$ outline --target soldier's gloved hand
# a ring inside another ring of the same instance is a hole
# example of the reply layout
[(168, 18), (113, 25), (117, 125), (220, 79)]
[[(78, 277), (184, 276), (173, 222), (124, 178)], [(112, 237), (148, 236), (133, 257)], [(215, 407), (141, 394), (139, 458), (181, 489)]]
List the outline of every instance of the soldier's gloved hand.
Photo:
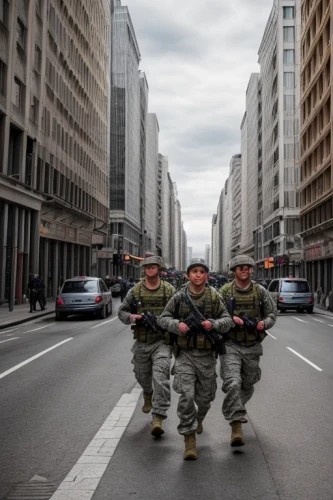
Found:
[(183, 334), (185, 335), (189, 330), (188, 326), (183, 322), (180, 322), (178, 326), (178, 330)]
[(244, 321), (240, 318), (237, 316), (233, 316), (233, 321), (236, 325), (240, 325), (240, 326), (244, 325)]
[(212, 323), (208, 320), (204, 321), (200, 324), (207, 330), (211, 330), (213, 327)]
[(256, 329), (259, 330), (263, 330), (264, 328), (264, 321), (260, 321), (257, 325)]
[(130, 321), (131, 323), (135, 323), (137, 321), (135, 320), (140, 320), (142, 319), (142, 315), (135, 314), (131, 314), (130, 317)]

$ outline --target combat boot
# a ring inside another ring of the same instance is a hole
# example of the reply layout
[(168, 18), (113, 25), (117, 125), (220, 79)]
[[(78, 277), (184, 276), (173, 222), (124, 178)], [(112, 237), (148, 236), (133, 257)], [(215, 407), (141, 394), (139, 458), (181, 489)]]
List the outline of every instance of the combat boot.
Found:
[(197, 460), (198, 458), (197, 452), (196, 449), (196, 437), (194, 432), (192, 433), (184, 436), (185, 444), (185, 451), (183, 456), (184, 460)]
[(151, 427), (151, 434), (157, 438), (161, 437), (164, 433), (164, 430), (162, 425), (163, 421), (163, 419), (160, 415), (154, 414), (153, 415), (153, 419)]
[(144, 399), (144, 404), (142, 408), (142, 411), (145, 413), (150, 413), (150, 412), (152, 408), (152, 393), (145, 393), (144, 391), (143, 395)]
[(230, 444), (232, 447), (236, 447), (245, 445), (245, 443), (242, 432), (242, 426), (241, 428), (242, 423), (239, 421), (235, 421), (231, 423), (232, 431)]
[(197, 434), (202, 434), (203, 430), (203, 423), (202, 425), (203, 420), (198, 419), (198, 425), (196, 431)]

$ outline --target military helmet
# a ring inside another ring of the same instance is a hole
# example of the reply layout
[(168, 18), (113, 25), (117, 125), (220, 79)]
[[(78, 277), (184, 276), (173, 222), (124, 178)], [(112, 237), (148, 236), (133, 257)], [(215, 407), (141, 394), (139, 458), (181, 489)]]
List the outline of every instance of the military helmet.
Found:
[(195, 258), (191, 259), (190, 263), (187, 268), (187, 275), (191, 269), (195, 267), (199, 267), (199, 266), (204, 268), (206, 272), (209, 272), (209, 268), (203, 258)]
[(140, 263), (140, 267), (143, 267), (149, 265), (157, 265), (161, 268), (165, 268), (165, 264), (164, 263), (163, 258), (157, 255), (152, 255), (148, 257), (147, 257)]
[(241, 266), (246, 265), (252, 267), (254, 267), (255, 264), (253, 259), (250, 257), (246, 255), (237, 255), (230, 260), (229, 265), (229, 269), (230, 271), (234, 271), (235, 270), (237, 266)]

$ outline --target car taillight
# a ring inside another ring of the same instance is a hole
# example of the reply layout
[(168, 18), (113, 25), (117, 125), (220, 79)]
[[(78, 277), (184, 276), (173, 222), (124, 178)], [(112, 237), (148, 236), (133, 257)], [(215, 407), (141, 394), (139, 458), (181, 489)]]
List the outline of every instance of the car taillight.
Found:
[(63, 305), (64, 304), (63, 299), (58, 297), (56, 300), (56, 304), (59, 305)]
[(95, 302), (98, 303), (102, 302), (103, 299), (102, 296), (98, 296), (95, 298)]
[(277, 299), (281, 302), (284, 301), (283, 297), (279, 297), (279, 299)]
[(313, 300), (311, 296), (308, 300), (308, 303), (312, 303)]

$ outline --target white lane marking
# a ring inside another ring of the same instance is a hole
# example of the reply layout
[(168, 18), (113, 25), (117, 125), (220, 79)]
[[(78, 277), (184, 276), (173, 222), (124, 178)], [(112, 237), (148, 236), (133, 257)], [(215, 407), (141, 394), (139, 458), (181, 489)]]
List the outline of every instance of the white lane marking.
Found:
[(15, 338), (11, 338), (6, 340), (0, 341), (0, 344), (6, 342), (20, 338), (18, 337), (13, 337)]
[(272, 335), (272, 334), (265, 330), (265, 333), (271, 337), (271, 338), (276, 339), (278, 339)]
[(119, 319), (118, 318), (117, 316), (113, 318), (104, 322), (94, 326), (89, 329), (93, 329), (98, 327), (101, 326), (102, 326), (106, 324), (115, 320), (115, 319)]
[(289, 347), (286, 348), (288, 349), (303, 360), (313, 367), (319, 371), (324, 371), (316, 365), (314, 364), (306, 358), (304, 357), (300, 354), (296, 352), (296, 351)]
[(3, 334), (5, 334), (13, 331), (19, 328), (14, 328), (9, 330), (5, 330), (1, 332), (0, 331), (0, 335)]
[(333, 325), (329, 325), (327, 326), (333, 327)]
[(324, 323), (324, 321), (320, 320), (319, 320), (312, 318), (313, 320), (314, 321), (322, 323)]
[(40, 330), (46, 328), (55, 324), (56, 323), (51, 323), (53, 324), (49, 324), (45, 326), (31, 330), (25, 332), (23, 333), (28, 333)]
[(52, 496), (50, 500), (71, 500), (75, 497), (81, 499), (90, 500), (93, 496), (96, 490), (121, 438), (129, 423), (137, 405), (142, 389), (135, 387), (130, 394), (123, 394), (115, 407), (105, 421), (77, 462)]
[(54, 349), (67, 342), (71, 340), (73, 340), (73, 338), (69, 338), (47, 349), (19, 364), (6, 371), (1, 374), (0, 375), (0, 379), (15, 371), (25, 365), (38, 358)]
[(299, 321), (304, 323), (308, 323), (308, 322), (299, 318), (293, 316), (293, 318)]

